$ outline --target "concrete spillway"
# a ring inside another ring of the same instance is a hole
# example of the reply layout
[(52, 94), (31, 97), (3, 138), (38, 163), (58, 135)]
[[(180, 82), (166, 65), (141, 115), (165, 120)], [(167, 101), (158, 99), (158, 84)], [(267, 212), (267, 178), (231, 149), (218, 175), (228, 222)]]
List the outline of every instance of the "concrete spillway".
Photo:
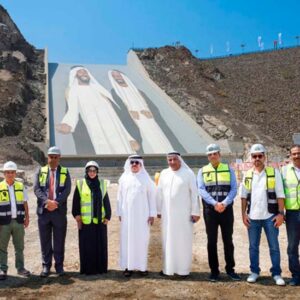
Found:
[[(60, 147), (64, 156), (69, 157), (79, 156), (83, 157), (100, 156), (123, 156), (133, 153), (149, 155), (161, 155), (173, 149), (185, 154), (198, 155), (204, 154), (206, 146), (215, 141), (197, 124), (167, 95), (151, 80), (135, 53), (130, 50), (127, 60), (127, 65), (89, 65), (75, 66), (71, 64), (48, 63), (49, 91), (49, 132), (50, 144)], [(230, 152), (227, 142), (223, 141), (221, 145), (224, 154)]]

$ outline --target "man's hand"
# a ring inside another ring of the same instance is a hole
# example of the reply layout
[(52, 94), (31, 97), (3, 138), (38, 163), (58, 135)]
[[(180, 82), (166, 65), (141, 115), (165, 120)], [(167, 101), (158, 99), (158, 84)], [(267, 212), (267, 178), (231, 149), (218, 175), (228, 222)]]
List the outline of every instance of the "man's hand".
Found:
[(248, 228), (250, 227), (250, 220), (249, 216), (245, 213), (244, 212), (243, 217), (242, 215), (244, 225)]
[(274, 227), (278, 228), (283, 224), (284, 220), (284, 216), (280, 214), (277, 214), (272, 220), (274, 223)]
[(25, 216), (24, 223), (24, 228), (27, 228), (29, 225), (29, 216)]
[(55, 127), (57, 131), (63, 134), (67, 134), (71, 133), (72, 127), (65, 123), (60, 123), (62, 124), (57, 124)]
[(105, 225), (107, 225), (109, 221), (108, 219), (104, 218), (105, 219), (101, 222)]
[(214, 207), (215, 211), (220, 212), (218, 213), (223, 213), (226, 207), (225, 206), (225, 205), (219, 202), (217, 203), (216, 203)]
[(153, 118), (153, 115), (150, 111), (146, 110), (141, 110), (141, 114), (143, 114), (146, 118), (151, 119)]
[(75, 219), (77, 223), (77, 228), (80, 230), (82, 227), (82, 222), (81, 217), (82, 216), (79, 215), (75, 216)]
[(197, 216), (193, 215), (192, 214), (191, 219), (193, 223), (196, 223), (200, 220), (200, 216)]
[(140, 148), (140, 146), (138, 142), (134, 140), (131, 140), (130, 143), (131, 149), (134, 151), (138, 151)]
[(154, 217), (149, 217), (148, 220), (148, 224), (152, 226), (154, 222)]
[(48, 199), (46, 203), (46, 204), (45, 208), (49, 211), (51, 211), (51, 212), (58, 208), (58, 203), (57, 201)]
[(132, 119), (135, 120), (139, 120), (140, 119), (138, 111), (134, 111), (130, 110), (129, 112)]

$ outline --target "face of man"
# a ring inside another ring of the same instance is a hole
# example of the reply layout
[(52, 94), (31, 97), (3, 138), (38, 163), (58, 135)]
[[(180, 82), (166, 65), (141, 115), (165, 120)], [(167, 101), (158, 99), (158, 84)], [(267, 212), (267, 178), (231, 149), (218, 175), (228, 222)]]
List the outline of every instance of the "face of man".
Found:
[(90, 77), (88, 73), (85, 69), (81, 69), (76, 72), (76, 76), (80, 85), (87, 85), (89, 83), (90, 79)]
[(93, 167), (89, 167), (91, 168), (88, 168), (87, 173), (90, 178), (93, 179), (97, 176), (97, 168)]
[(127, 87), (128, 86), (123, 77), (121, 73), (117, 71), (112, 71), (112, 76), (119, 85), (123, 87)]
[(130, 163), (131, 167), (131, 171), (134, 173), (138, 173), (140, 171), (141, 167), (141, 165), (139, 161), (135, 160), (131, 160)]
[(56, 169), (58, 167), (60, 159), (60, 155), (53, 154), (49, 154), (48, 157), (48, 165), (49, 165), (51, 169)]
[(251, 160), (252, 162), (256, 169), (257, 168), (263, 168), (264, 166), (265, 161), (266, 157), (265, 159), (265, 154), (263, 153), (253, 153), (255, 154), (251, 154)]
[(181, 162), (178, 156), (176, 155), (171, 155), (167, 157), (168, 164), (170, 168), (174, 171), (177, 171), (181, 166)]
[(216, 165), (217, 167), (220, 162), (221, 157), (220, 152), (216, 152), (208, 154), (208, 161), (215, 167)]
[(290, 156), (292, 163), (293, 161), (294, 166), (297, 166), (295, 167), (300, 168), (300, 147), (293, 147), (290, 151)]
[(4, 171), (4, 175), (5, 179), (8, 184), (12, 184), (14, 181), (16, 177), (16, 171)]

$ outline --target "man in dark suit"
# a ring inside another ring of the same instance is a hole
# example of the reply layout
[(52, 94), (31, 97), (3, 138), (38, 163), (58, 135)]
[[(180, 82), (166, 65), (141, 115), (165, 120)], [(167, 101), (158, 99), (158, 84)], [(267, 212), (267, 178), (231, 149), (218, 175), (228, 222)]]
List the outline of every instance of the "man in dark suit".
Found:
[(38, 225), (40, 238), (42, 257), (43, 268), (40, 276), (45, 277), (49, 276), (52, 263), (52, 256), (54, 256), (56, 273), (60, 276), (64, 275), (63, 263), (64, 261), (64, 251), (67, 223), (66, 213), (67, 211), (67, 199), (70, 193), (71, 187), (71, 180), (67, 168), (60, 166), (59, 161), (60, 161), (61, 153), (59, 148), (54, 146), (48, 149), (48, 164), (45, 166), (40, 168), (36, 174), (34, 185), (34, 192), (37, 197), (37, 203)]

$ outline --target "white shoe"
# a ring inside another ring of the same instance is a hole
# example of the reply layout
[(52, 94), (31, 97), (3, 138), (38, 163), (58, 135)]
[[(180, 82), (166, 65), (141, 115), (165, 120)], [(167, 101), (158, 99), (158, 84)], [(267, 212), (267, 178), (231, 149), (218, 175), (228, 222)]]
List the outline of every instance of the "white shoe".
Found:
[(257, 279), (259, 276), (259, 274), (255, 273), (252, 272), (248, 277), (247, 280), (248, 283), (255, 283)]
[(285, 286), (285, 282), (283, 278), (279, 275), (277, 275), (273, 277), (274, 281), (275, 281), (276, 285), (281, 286)]

